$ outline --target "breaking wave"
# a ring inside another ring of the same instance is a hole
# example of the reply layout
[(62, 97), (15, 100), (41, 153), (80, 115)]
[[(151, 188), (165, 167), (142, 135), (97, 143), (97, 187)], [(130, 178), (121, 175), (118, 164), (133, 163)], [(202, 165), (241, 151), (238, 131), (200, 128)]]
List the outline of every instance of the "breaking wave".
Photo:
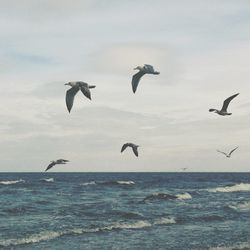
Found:
[(134, 181), (124, 180), (118, 180), (116, 181), (95, 181), (85, 182), (80, 184), (81, 186), (96, 185), (105, 185), (109, 186), (110, 184), (110, 186), (119, 185), (135, 185), (135, 182)]
[(152, 194), (147, 196), (142, 200), (144, 201), (149, 200), (153, 201), (151, 200), (179, 200), (192, 199), (192, 196), (188, 193), (183, 193), (174, 195), (165, 193), (154, 193)]
[(6, 185), (17, 184), (15, 183), (26, 182), (24, 180), (20, 179), (18, 180), (12, 180), (14, 181), (8, 180), (4, 181), (0, 181), (0, 184)]
[(89, 181), (91, 182), (86, 182), (79, 184), (82, 186), (94, 185), (98, 184), (94, 181)]
[(192, 199), (192, 197), (189, 193), (185, 192), (187, 193), (178, 194), (176, 195), (177, 199), (182, 200), (188, 199)]
[(230, 204), (232, 205), (228, 205), (229, 208), (239, 211), (245, 212), (250, 211), (250, 203), (249, 201), (245, 201), (245, 202)]
[(124, 223), (118, 222), (107, 226), (92, 228), (78, 228), (60, 231), (56, 232), (57, 231), (45, 231), (35, 234), (33, 234), (27, 237), (19, 239), (4, 239), (6, 240), (1, 239), (0, 242), (0, 246), (5, 247), (37, 243), (43, 241), (47, 241), (60, 237), (64, 235), (81, 234), (88, 233), (103, 232), (107, 231), (120, 230), (132, 229), (133, 230), (140, 229), (153, 226), (153, 225), (157, 225), (172, 224), (176, 223), (175, 219), (170, 217), (162, 217), (152, 222), (141, 220), (134, 222), (128, 223)]
[(45, 179), (41, 179), (41, 181), (50, 182), (54, 182), (54, 178), (49, 178)]
[(246, 191), (250, 191), (250, 184), (248, 183), (239, 183), (241, 184), (227, 185), (228, 186), (213, 188), (207, 190), (210, 192), (237, 192)]
[(208, 249), (210, 250), (245, 250), (250, 249), (250, 243), (245, 243), (245, 242), (243, 243), (239, 243), (232, 246), (224, 246), (212, 247)]

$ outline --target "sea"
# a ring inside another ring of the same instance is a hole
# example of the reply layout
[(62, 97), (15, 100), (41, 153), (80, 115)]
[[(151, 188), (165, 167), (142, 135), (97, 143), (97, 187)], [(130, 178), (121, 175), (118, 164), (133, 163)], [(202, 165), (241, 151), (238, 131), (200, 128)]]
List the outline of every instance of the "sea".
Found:
[(138, 249), (147, 250), (164, 249), (179, 250), (198, 249), (205, 250), (250, 249), (250, 173), (191, 173), (185, 172), (173, 173), (51, 173), (0, 173), (0, 249), (34, 250), (38, 249), (59, 250), (87, 249), (114, 250), (125, 249), (129, 250)]

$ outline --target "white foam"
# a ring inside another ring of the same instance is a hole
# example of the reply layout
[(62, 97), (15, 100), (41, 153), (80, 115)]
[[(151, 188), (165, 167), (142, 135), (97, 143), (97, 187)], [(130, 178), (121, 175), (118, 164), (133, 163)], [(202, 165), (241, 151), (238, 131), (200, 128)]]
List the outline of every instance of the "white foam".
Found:
[(62, 232), (46, 231), (40, 233), (31, 235), (30, 237), (18, 239), (14, 239), (0, 240), (0, 246), (5, 246), (3, 247), (12, 246), (21, 245), (26, 244), (37, 243), (41, 241), (44, 241), (51, 240), (60, 236), (63, 234)]
[(250, 211), (250, 202), (241, 202), (243, 203), (238, 203), (230, 205), (228, 206), (231, 208), (237, 210), (244, 211), (242, 212), (246, 211)]
[(221, 246), (209, 248), (209, 250), (245, 250), (250, 249), (250, 243), (239, 243), (237, 244), (236, 244), (232, 246)]
[(79, 184), (82, 186), (95, 185), (96, 185), (96, 182), (94, 181), (89, 181), (91, 182), (86, 182)]
[(57, 231), (45, 231), (35, 234), (33, 234), (27, 237), (19, 239), (6, 239), (4, 240), (0, 239), (0, 247), (2, 246), (4, 247), (21, 245), (28, 244), (37, 243), (43, 241), (49, 241), (64, 235), (75, 234), (93, 233), (103, 231), (107, 231), (129, 229), (140, 229), (153, 226), (154, 225), (172, 224), (176, 223), (175, 219), (170, 217), (163, 217), (158, 219), (151, 223), (148, 221), (141, 220), (139, 221), (128, 223), (122, 223), (120, 222), (114, 223), (110, 225), (102, 227), (90, 228), (77, 228), (61, 231), (55, 232)]
[(170, 224), (174, 224), (176, 223), (175, 218), (171, 217), (162, 217), (154, 221), (154, 225), (159, 225)]
[(192, 199), (192, 197), (189, 193), (185, 192), (187, 193), (178, 194), (176, 195), (177, 199), (182, 200), (188, 199)]
[(120, 180), (122, 181), (117, 181), (118, 184), (125, 185), (133, 185), (136, 183), (133, 181), (126, 181)]
[(15, 183), (26, 182), (24, 180), (20, 179), (18, 180), (14, 180), (12, 181), (8, 180), (4, 181), (0, 181), (0, 184), (6, 185), (17, 184)]
[(106, 230), (121, 229), (138, 229), (146, 227), (149, 227), (153, 225), (147, 221), (141, 221), (143, 220), (132, 223), (116, 223), (109, 226), (103, 227), (102, 230)]
[(246, 191), (250, 191), (250, 184), (248, 183), (239, 183), (241, 184), (237, 184), (230, 186), (220, 187), (208, 189), (209, 192), (237, 192)]
[(49, 178), (45, 179), (41, 179), (47, 182), (54, 182), (54, 178)]

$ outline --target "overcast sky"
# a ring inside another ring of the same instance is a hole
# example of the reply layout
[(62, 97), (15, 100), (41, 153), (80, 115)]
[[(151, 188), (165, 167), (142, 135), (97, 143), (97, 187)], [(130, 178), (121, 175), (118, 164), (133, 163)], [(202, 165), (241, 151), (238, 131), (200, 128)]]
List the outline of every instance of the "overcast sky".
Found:
[[(0, 74), (1, 80), (0, 121), (0, 171), (43, 171), (51, 160), (61, 158), (70, 159), (70, 164), (56, 166), (50, 171), (178, 171), (183, 167), (188, 167), (190, 171), (250, 171), (250, 0), (244, 0), (113, 0), (59, 0), (11, 0), (0, 2)], [(92, 102), (79, 93), (76, 97), (73, 109), (69, 115), (65, 103), (65, 93), (68, 88), (63, 83), (80, 80), (96, 86), (92, 91)], [(132, 93), (131, 78), (135, 72), (133, 68), (144, 63), (153, 65), (161, 74), (157, 76), (147, 75), (140, 82), (136, 94)], [(237, 92), (241, 93), (230, 104), (229, 109), (234, 115), (227, 117), (222, 117), (208, 112), (208, 108), (221, 108), (224, 99)], [(129, 149), (120, 154), (121, 145), (126, 142), (133, 142), (141, 145), (137, 159)], [(236, 146), (240, 147), (229, 159), (217, 153), (216, 149), (229, 151)]]

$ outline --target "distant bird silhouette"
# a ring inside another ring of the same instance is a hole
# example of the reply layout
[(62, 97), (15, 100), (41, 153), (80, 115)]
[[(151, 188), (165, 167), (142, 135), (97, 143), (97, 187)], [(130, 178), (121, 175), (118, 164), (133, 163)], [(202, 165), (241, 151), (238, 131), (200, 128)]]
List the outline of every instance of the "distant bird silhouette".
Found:
[(74, 81), (76, 82), (69, 82), (65, 84), (71, 86), (71, 87), (66, 93), (66, 105), (69, 112), (70, 112), (73, 106), (74, 98), (78, 91), (81, 90), (81, 91), (87, 98), (91, 100), (91, 93), (89, 89), (97, 87), (94, 85), (88, 85), (87, 83), (79, 81)]
[(121, 150), (121, 154), (127, 147), (131, 147), (135, 155), (138, 157), (138, 147), (140, 146), (133, 143), (126, 143), (122, 146)]
[(146, 64), (143, 65), (145, 66), (137, 66), (134, 70), (138, 69), (140, 71), (134, 75), (133, 74), (132, 81), (132, 89), (134, 93), (135, 93), (138, 86), (140, 80), (143, 75), (148, 74), (152, 74), (156, 75), (160, 74), (160, 72), (155, 71), (153, 67), (153, 66)]
[(69, 160), (61, 159), (59, 159), (55, 161), (51, 161), (51, 162), (48, 166), (45, 171), (46, 171), (52, 168), (54, 165), (59, 164), (67, 164), (65, 163), (69, 162)]
[(235, 148), (229, 152), (229, 154), (226, 153), (222, 151), (218, 150), (216, 151), (223, 154), (228, 158), (230, 158), (232, 153), (239, 147), (237, 147)]
[(188, 168), (186, 167), (180, 169), (183, 171), (184, 171)]
[(209, 112), (214, 112), (218, 114), (223, 116), (230, 115), (233, 113), (228, 113), (227, 110), (229, 104), (232, 99), (239, 95), (239, 93), (236, 94), (231, 96), (225, 100), (224, 101), (223, 105), (221, 109), (222, 110), (212, 109), (214, 108), (210, 109), (209, 108)]

